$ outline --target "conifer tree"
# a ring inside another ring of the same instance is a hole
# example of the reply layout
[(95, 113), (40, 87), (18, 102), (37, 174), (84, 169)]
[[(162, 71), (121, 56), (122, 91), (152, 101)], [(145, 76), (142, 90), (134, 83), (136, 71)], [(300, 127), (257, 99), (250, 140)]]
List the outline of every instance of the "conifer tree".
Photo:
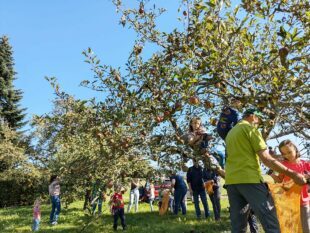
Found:
[(22, 98), (22, 91), (18, 89), (15, 89), (13, 82), (16, 78), (16, 73), (14, 70), (14, 64), (13, 53), (12, 48), (9, 43), (8, 37), (4, 36), (0, 38), (0, 119), (8, 124), (9, 127), (15, 130), (19, 129), (27, 123), (24, 121), (25, 115), (24, 113), (25, 109), (20, 107), (20, 101)]

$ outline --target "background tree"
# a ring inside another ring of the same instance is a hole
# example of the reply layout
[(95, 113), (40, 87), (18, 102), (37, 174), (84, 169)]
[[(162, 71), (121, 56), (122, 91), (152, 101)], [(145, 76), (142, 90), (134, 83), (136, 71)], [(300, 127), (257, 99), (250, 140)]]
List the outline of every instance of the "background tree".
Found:
[(34, 199), (41, 195), (43, 190), (47, 190), (47, 179), (44, 179), (46, 172), (44, 169), (39, 169), (29, 162), (28, 158), (25, 154), (23, 147), (16, 144), (19, 136), (16, 131), (11, 130), (6, 123), (0, 123), (0, 129), (2, 133), (0, 136), (0, 187), (1, 191), (0, 198), (0, 207), (16, 205), (32, 204)]
[(50, 81), (55, 89), (57, 96), (54, 102), (55, 106), (52, 112), (43, 116), (35, 116), (33, 123), (36, 128), (36, 135), (38, 139), (37, 149), (40, 153), (39, 159), (48, 169), (51, 174), (57, 174), (61, 177), (62, 189), (62, 196), (66, 203), (72, 202), (75, 198), (83, 196), (85, 191), (84, 186), (89, 176), (93, 177), (93, 182), (97, 177), (104, 182), (110, 179), (120, 182), (127, 182), (127, 177), (134, 177), (145, 178), (154, 173), (154, 169), (150, 165), (143, 151), (134, 147), (134, 144), (142, 144), (141, 141), (133, 141), (131, 136), (132, 132), (129, 126), (119, 125), (117, 115), (119, 115), (116, 107), (109, 111), (103, 103), (96, 103), (92, 100), (88, 101), (76, 100), (72, 97), (60, 91), (55, 79), (51, 77)]
[(26, 110), (20, 107), (20, 101), (22, 98), (22, 91), (18, 89), (15, 89), (13, 82), (15, 79), (16, 73), (14, 70), (14, 66), (13, 53), (12, 48), (9, 43), (8, 37), (4, 36), (0, 38), (0, 117), (6, 122), (7, 122), (9, 127), (15, 130), (20, 129), (26, 124), (24, 111)]
[(15, 88), (13, 83), (15, 79), (16, 74), (14, 70), (14, 64), (12, 48), (7, 37), (4, 36), (0, 38), (0, 188), (2, 191), (0, 199), (0, 206), (8, 206), (22, 204), (28, 204), (33, 203), (33, 200), (44, 191), (46, 190), (47, 180), (44, 179), (46, 170), (42, 167), (39, 168), (29, 160), (35, 153), (31, 148), (31, 135), (27, 136), (21, 130), (26, 123), (25, 118), (24, 109), (20, 107), (20, 101), (22, 97), (22, 91)]

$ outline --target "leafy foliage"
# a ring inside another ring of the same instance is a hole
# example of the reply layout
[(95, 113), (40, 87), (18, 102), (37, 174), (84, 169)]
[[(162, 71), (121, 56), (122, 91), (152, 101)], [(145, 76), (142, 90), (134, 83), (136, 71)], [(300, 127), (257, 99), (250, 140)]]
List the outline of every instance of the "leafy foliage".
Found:
[(44, 177), (44, 170), (38, 170), (33, 164), (29, 162), (26, 155), (25, 155), (23, 147), (17, 145), (16, 142), (18, 136), (16, 132), (11, 130), (6, 124), (2, 124), (4, 125), (0, 125), (0, 129), (2, 133), (0, 137), (0, 187), (1, 191), (0, 198), (0, 207), (21, 204), (28, 204), (33, 203), (33, 201), (42, 191), (47, 189), (47, 186), (44, 186), (44, 179), (42, 181), (42, 176)]

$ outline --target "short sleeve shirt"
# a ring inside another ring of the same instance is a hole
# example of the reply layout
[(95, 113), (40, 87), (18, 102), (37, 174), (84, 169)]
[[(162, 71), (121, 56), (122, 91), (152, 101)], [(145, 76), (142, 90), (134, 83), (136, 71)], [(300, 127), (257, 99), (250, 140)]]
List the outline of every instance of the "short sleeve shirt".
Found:
[(170, 177), (171, 182), (174, 178), (176, 182), (175, 181), (175, 186), (173, 187), (177, 190), (183, 189), (181, 190), (187, 189), (187, 188), (186, 184), (184, 180), (181, 176), (177, 175), (175, 175), (173, 176)]
[(235, 127), (231, 129), (227, 136), (225, 140), (226, 144), (227, 157), (226, 166), (226, 177), (225, 175), (226, 184), (258, 183), (263, 182), (259, 160), (257, 152), (268, 148), (260, 132), (255, 127), (251, 125), (248, 121), (242, 120)]

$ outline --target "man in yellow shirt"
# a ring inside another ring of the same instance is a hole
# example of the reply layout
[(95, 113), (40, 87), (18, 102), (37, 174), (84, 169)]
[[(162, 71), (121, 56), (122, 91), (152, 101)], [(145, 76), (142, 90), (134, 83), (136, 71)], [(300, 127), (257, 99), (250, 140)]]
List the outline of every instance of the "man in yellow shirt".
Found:
[(269, 154), (267, 146), (256, 126), (260, 123), (262, 113), (255, 109), (249, 109), (244, 112), (243, 119), (234, 127), (230, 130), (225, 140), (226, 144), (227, 157), (226, 166), (226, 180), (227, 190), (230, 206), (230, 213), (232, 233), (246, 232), (247, 224), (247, 220), (249, 212), (248, 203), (259, 219), (266, 233), (280, 233), (279, 223), (277, 218), (273, 200), (268, 190), (267, 186), (264, 182), (261, 173), (259, 159), (268, 167), (280, 173), (283, 173), (293, 179), (295, 183), (301, 185), (306, 183), (305, 177), (289, 169), (276, 160)]

